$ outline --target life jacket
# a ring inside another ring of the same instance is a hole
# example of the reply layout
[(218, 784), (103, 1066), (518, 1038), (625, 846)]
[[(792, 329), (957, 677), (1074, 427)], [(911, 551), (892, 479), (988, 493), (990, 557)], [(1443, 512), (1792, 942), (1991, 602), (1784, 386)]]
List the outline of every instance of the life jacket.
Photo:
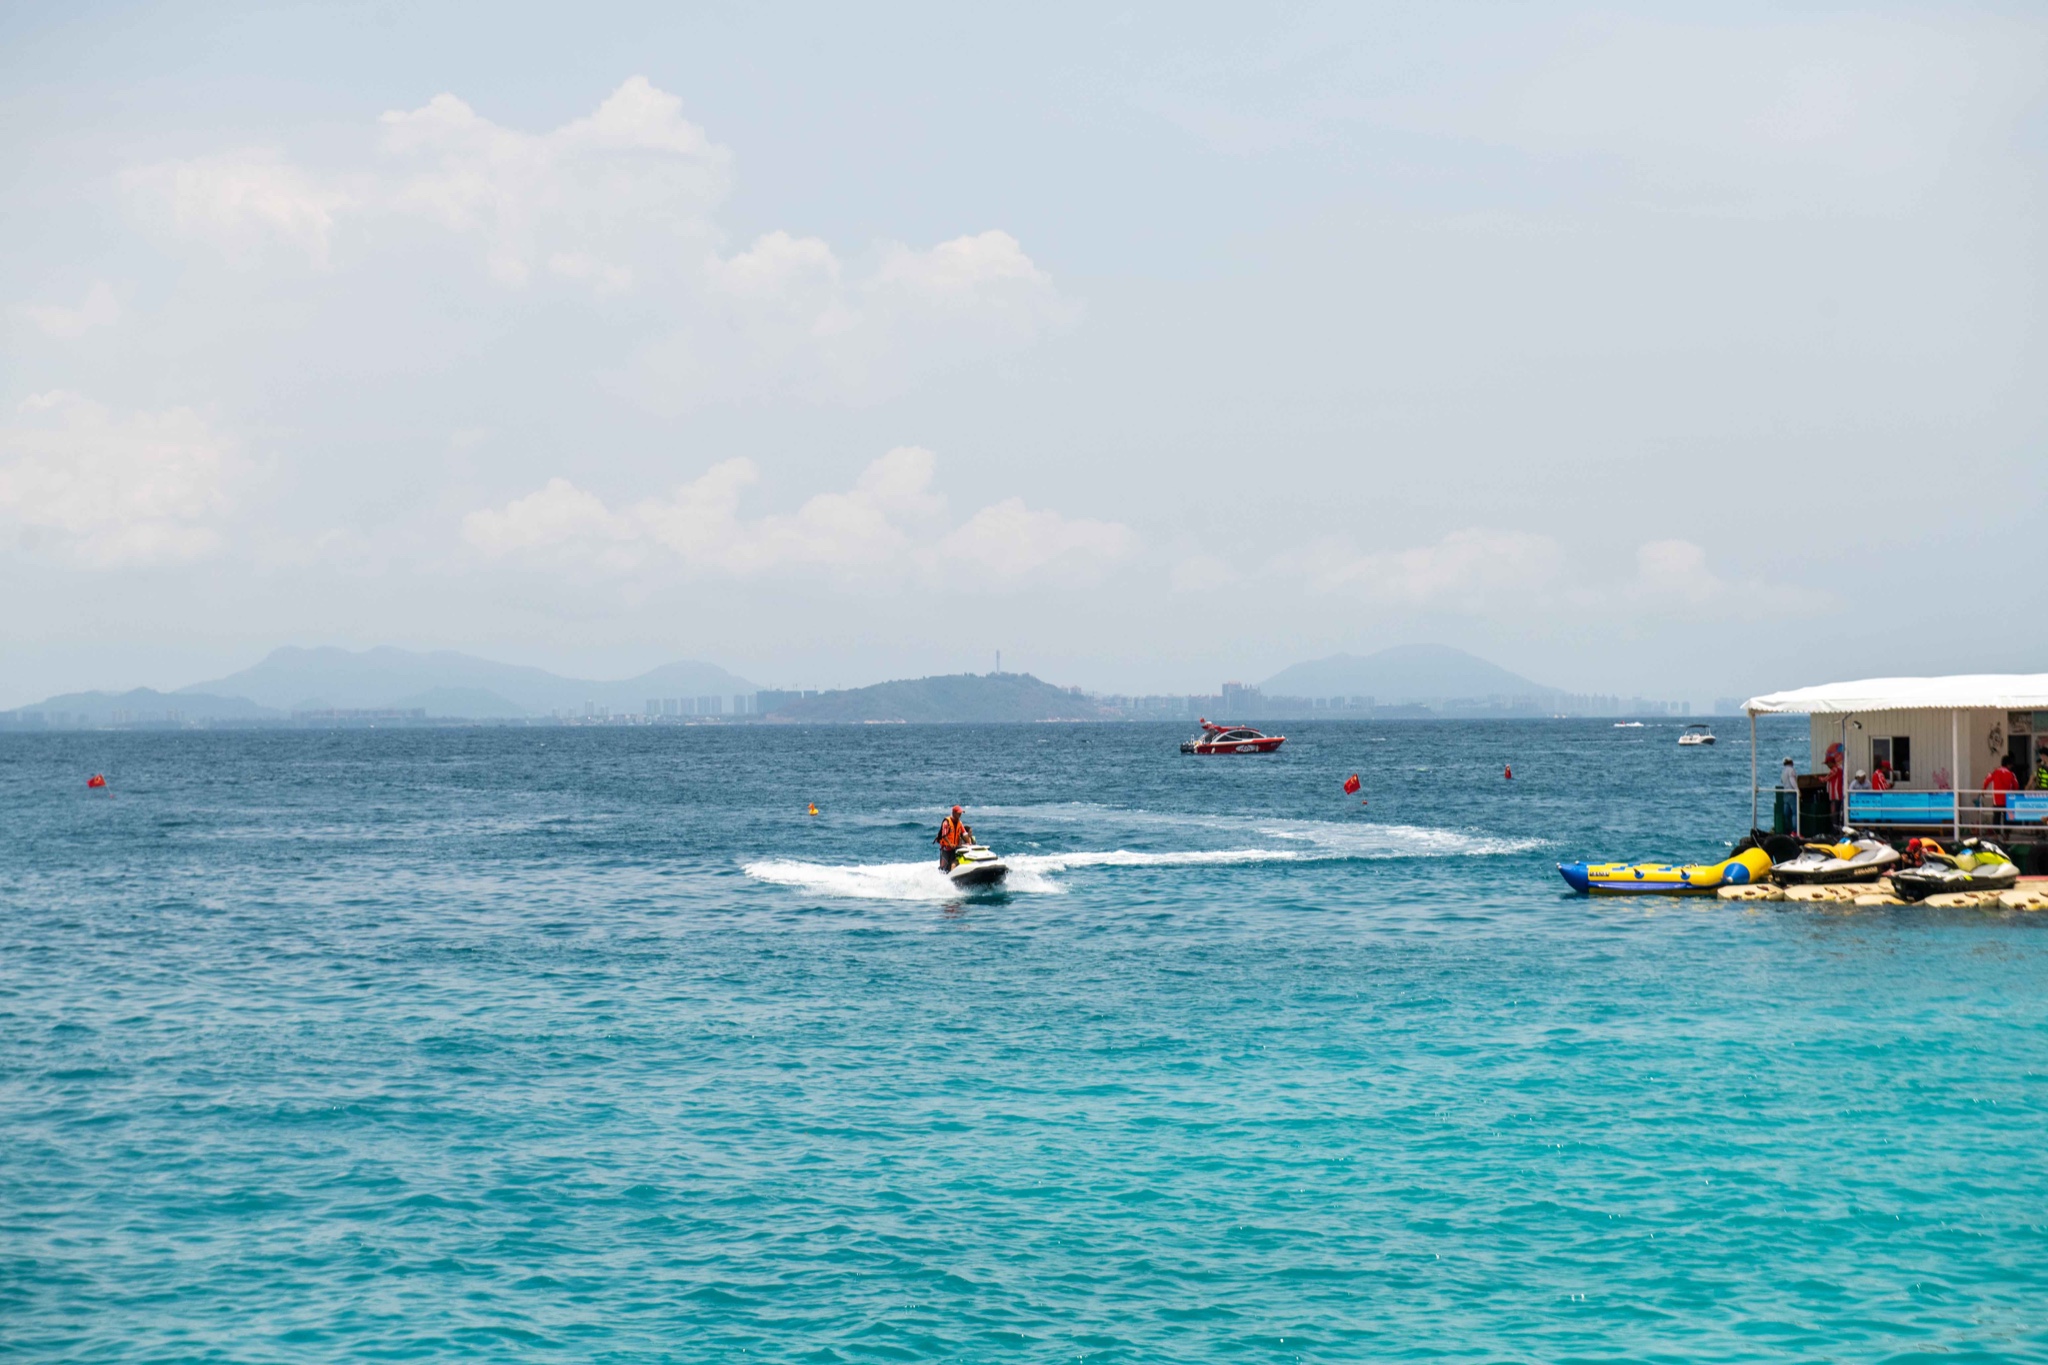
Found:
[(959, 846), (962, 840), (963, 824), (958, 818), (949, 815), (942, 822), (938, 835), (937, 842), (941, 848), (950, 850)]

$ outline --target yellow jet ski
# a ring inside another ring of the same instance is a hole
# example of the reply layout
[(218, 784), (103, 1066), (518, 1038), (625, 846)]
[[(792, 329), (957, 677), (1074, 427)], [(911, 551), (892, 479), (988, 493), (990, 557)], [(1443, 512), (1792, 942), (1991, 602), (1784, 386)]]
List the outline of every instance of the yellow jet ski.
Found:
[(1558, 863), (1558, 872), (1574, 890), (1583, 893), (1624, 894), (1683, 894), (1712, 892), (1725, 885), (1745, 885), (1766, 880), (1772, 868), (1770, 855), (1761, 848), (1749, 847), (1719, 863), (1687, 865), (1600, 863)]

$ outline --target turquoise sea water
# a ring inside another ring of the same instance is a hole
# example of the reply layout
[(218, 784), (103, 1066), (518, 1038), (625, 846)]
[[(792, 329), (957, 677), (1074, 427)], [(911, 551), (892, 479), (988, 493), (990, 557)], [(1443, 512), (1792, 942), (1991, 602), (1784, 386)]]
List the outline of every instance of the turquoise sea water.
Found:
[[(1551, 866), (1562, 857), (1718, 857), (1747, 812), (1747, 735), (1680, 752), (1672, 725), (1624, 731), (1599, 722), (1302, 724), (1273, 759), (1181, 757), (1176, 726), (725, 728), (57, 735), (0, 739), (0, 1359), (123, 1361), (527, 1360), (2009, 1360), (2048, 1357), (2048, 916), (1571, 898)], [(936, 817), (953, 800), (1020, 869), (1010, 894), (960, 900), (927, 867)], [(1369, 807), (1338, 790), (1358, 770)]]

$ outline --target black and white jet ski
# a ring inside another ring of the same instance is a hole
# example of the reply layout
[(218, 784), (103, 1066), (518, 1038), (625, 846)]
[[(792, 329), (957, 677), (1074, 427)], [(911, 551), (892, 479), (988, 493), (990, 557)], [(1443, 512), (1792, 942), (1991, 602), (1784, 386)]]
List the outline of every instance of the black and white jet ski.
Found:
[(999, 856), (986, 846), (976, 843), (962, 846), (957, 851), (955, 864), (947, 874), (954, 885), (965, 888), (977, 888), (999, 884), (1007, 875), (1009, 869)]
[(1902, 899), (1914, 903), (1936, 894), (1971, 891), (2008, 890), (2017, 885), (2018, 868), (1999, 846), (1987, 840), (1969, 838), (1951, 855), (1933, 840), (1914, 840), (1908, 849), (1919, 858), (1919, 865), (1895, 872), (1891, 879), (1896, 894)]
[(1794, 857), (1773, 863), (1772, 876), (1781, 883), (1791, 885), (1832, 884), (1876, 881), (1901, 863), (1901, 854), (1888, 843), (1853, 830), (1844, 830), (1840, 840), (1828, 843), (1812, 842), (1805, 844)]

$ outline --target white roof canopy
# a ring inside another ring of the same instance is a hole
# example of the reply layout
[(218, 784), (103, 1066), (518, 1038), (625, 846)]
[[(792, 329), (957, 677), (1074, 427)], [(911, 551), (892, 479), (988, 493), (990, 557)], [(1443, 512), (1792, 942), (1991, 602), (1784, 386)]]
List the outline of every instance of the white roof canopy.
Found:
[(2048, 710), (2048, 674), (1996, 674), (1872, 679), (1823, 685), (1762, 695), (1748, 700), (1742, 709), (1749, 714), (1840, 714), (1900, 710)]

